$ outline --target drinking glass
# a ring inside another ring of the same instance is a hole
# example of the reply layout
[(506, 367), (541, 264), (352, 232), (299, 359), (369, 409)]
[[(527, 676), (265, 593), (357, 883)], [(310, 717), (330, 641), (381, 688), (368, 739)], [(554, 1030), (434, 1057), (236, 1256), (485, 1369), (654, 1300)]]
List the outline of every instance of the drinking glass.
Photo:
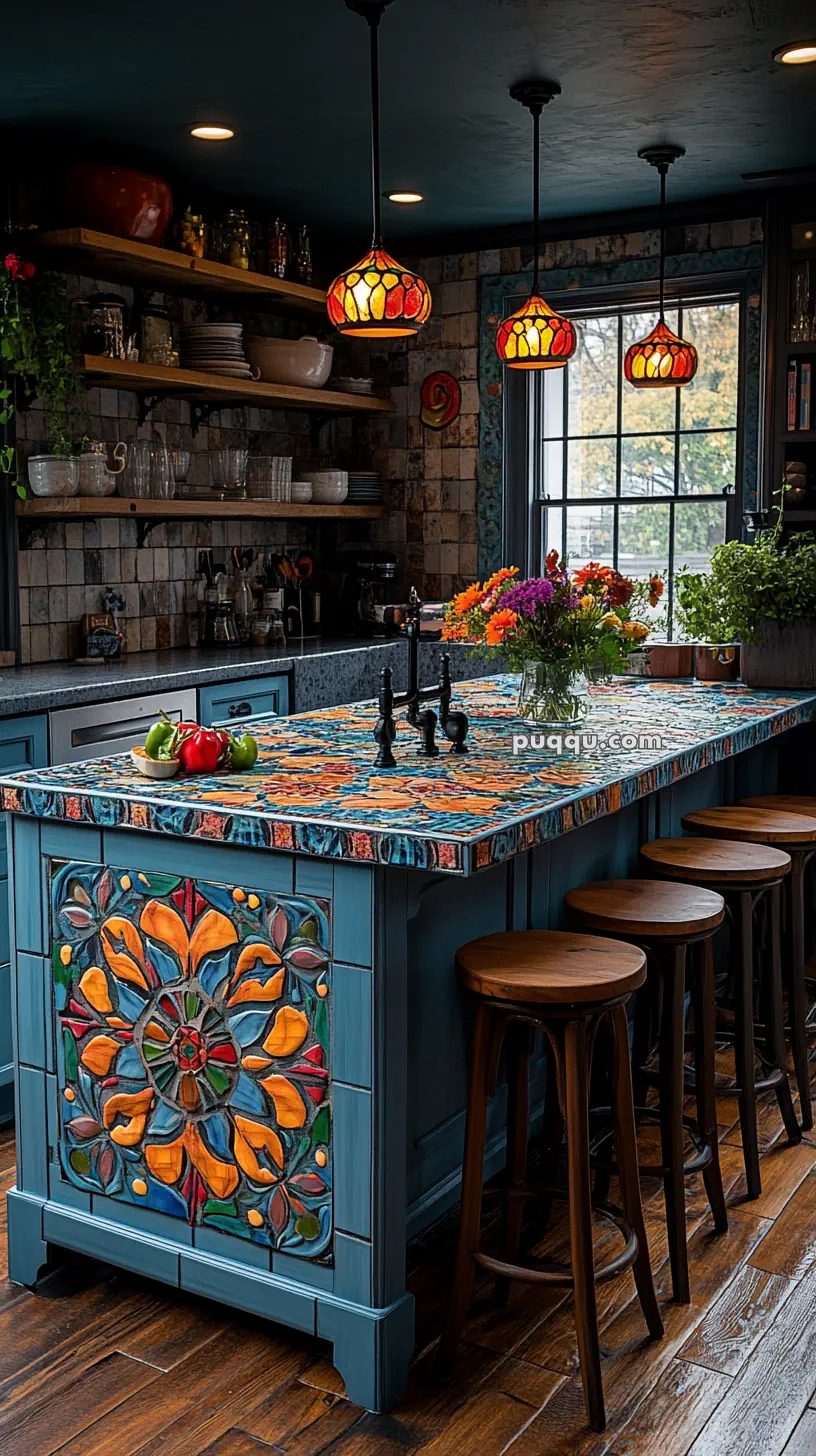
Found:
[(148, 498), (150, 490), (151, 468), (151, 441), (144, 439), (134, 439), (128, 447), (123, 485), (123, 494), (135, 498)]
[(153, 499), (167, 500), (175, 498), (175, 484), (169, 456), (166, 446), (162, 441), (152, 441), (151, 445), (150, 462), (150, 494)]
[(221, 499), (241, 500), (246, 498), (246, 486), (248, 449), (235, 447), (218, 447), (211, 453), (211, 464), (213, 484), (221, 491)]
[(292, 457), (278, 457), (261, 456), (250, 458), (248, 462), (248, 472), (249, 494), (252, 499), (256, 499), (282, 503), (290, 501), (290, 492), (292, 472)]

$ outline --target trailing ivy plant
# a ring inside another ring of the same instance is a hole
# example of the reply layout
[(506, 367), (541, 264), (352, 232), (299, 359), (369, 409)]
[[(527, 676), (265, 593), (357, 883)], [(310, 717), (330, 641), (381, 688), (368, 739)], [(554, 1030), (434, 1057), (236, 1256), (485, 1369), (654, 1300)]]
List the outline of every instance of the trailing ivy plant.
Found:
[[(63, 281), (58, 275), (45, 273), (37, 276), (35, 266), (10, 252), (0, 268), (0, 358), (4, 367), (0, 396), (0, 426), (7, 426), (14, 413), (19, 390), (29, 399), (37, 397), (41, 401), (45, 424), (55, 454), (72, 455), (75, 439), (85, 433), (88, 416), (79, 401), (79, 379), (74, 369), (76, 320)], [(6, 443), (0, 449), (0, 470), (11, 477), (18, 495), (26, 496), (25, 486), (14, 477), (15, 451)]]

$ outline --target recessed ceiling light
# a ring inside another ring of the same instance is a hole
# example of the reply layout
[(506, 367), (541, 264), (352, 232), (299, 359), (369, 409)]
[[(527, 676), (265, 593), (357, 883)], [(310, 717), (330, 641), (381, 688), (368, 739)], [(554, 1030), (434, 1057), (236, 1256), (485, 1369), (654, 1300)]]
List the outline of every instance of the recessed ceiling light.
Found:
[(396, 191), (386, 194), (390, 202), (400, 204), (416, 204), (422, 202), (424, 198), (423, 194), (413, 191)]
[(232, 129), (225, 127), (213, 125), (201, 125), (191, 128), (191, 135), (196, 138), (214, 141), (221, 141), (233, 138), (235, 133)]
[(773, 53), (773, 58), (779, 63), (789, 65), (801, 65), (816, 62), (816, 41), (810, 41), (786, 45), (778, 48)]

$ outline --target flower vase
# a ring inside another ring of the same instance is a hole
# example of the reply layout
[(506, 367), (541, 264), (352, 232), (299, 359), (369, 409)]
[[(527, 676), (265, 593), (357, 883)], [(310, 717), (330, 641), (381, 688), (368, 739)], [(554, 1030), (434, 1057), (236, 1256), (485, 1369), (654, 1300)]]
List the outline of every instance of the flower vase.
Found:
[(519, 687), (518, 714), (524, 720), (542, 727), (567, 728), (581, 726), (590, 707), (587, 675), (566, 664), (548, 662), (535, 662), (524, 667)]

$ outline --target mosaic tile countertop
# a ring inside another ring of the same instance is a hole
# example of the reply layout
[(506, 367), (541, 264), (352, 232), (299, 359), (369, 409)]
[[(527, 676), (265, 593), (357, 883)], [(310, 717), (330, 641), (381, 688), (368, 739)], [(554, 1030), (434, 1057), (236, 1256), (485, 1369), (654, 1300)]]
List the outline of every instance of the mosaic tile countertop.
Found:
[(513, 737), (527, 731), (516, 715), (516, 679), (501, 675), (458, 685), (453, 703), (470, 714), (469, 753), (460, 757), (443, 750), (435, 760), (417, 755), (417, 735), (400, 720), (393, 770), (376, 770), (373, 737), (376, 709), (370, 702), (289, 717), (259, 721), (260, 761), (254, 772), (152, 782), (138, 776), (127, 756), (29, 772), (2, 780), (2, 808), (47, 818), (151, 831), (266, 849), (467, 874), (511, 857), (806, 721), (816, 710), (816, 693), (748, 690), (741, 686), (621, 679), (595, 690), (592, 710), (584, 729), (591, 743), (580, 750), (531, 747), (514, 754)]

